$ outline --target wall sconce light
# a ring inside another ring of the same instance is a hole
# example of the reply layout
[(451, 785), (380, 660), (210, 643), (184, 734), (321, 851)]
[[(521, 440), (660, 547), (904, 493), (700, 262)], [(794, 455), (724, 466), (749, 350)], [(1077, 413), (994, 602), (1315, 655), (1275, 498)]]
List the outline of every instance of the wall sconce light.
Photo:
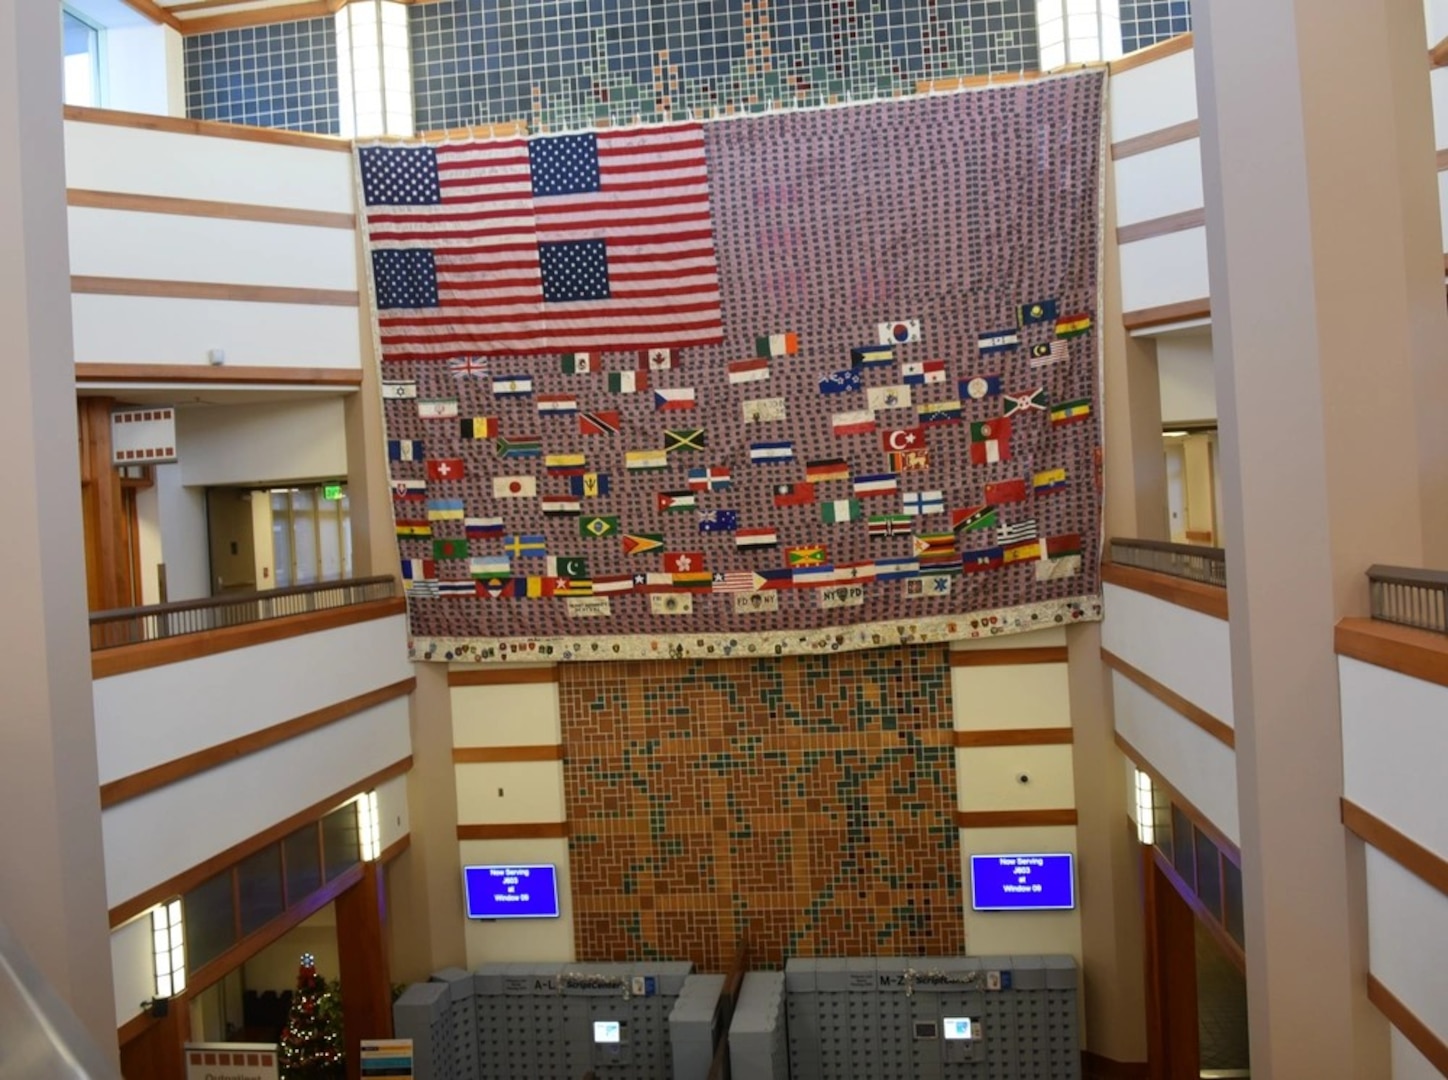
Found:
[[(184, 937), (181, 901), (177, 899), (152, 909), (152, 919), (155, 992), (157, 999), (168, 999), (184, 991), (186, 980)], [(149, 1004), (152, 1016), (164, 1015), (165, 1004), (154, 1001)], [(158, 1015), (157, 1008), (163, 1009)]]
[(363, 861), (374, 861), (380, 856), (380, 819), (377, 795), (375, 789), (358, 796), (356, 802), (361, 854)]
[(1140, 843), (1149, 846), (1153, 845), (1155, 841), (1154, 816), (1155, 812), (1154, 787), (1150, 775), (1138, 768), (1135, 772), (1135, 797), (1137, 830)]

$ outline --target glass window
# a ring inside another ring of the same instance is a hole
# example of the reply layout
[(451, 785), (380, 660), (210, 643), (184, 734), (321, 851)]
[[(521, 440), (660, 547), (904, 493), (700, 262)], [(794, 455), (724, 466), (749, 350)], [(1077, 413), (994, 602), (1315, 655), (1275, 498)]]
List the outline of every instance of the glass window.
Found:
[(292, 535), (295, 573), (294, 584), (307, 584), (317, 581), (319, 577), (318, 525), (315, 492), (311, 489), (296, 489), (291, 492), (292, 504)]
[(1222, 863), (1225, 908), (1223, 921), (1228, 934), (1240, 945), (1245, 945), (1241, 870), (1229, 859), (1223, 858)]
[(1172, 806), (1171, 813), (1174, 853), (1173, 864), (1189, 890), (1196, 891), (1196, 878), (1193, 865), (1194, 857), (1192, 840), (1193, 826), (1185, 814), (1175, 806)]
[(237, 940), (232, 871), (228, 869), (203, 883), (184, 895), (183, 902), (187, 968), (194, 971), (219, 956)]
[(284, 911), (284, 903), (280, 846), (274, 843), (237, 864), (238, 888), (242, 935), (251, 934)]
[(293, 562), (291, 541), (290, 492), (284, 489), (273, 489), (270, 493), (272, 509), (272, 556), (276, 586), (280, 588), (290, 586), (293, 582)]
[(92, 106), (101, 104), (100, 84), (101, 29), (66, 9), (62, 9), (62, 20), (64, 101), (67, 105)]
[(317, 827), (313, 823), (289, 835), (283, 842), (288, 906), (294, 905), (319, 888), (322, 884), (321, 857)]
[(1219, 922), (1222, 918), (1221, 877), (1220, 865), (1221, 859), (1218, 847), (1204, 834), (1198, 829), (1195, 834), (1195, 840), (1197, 875), (1197, 894), (1207, 909)]
[(352, 866), (361, 861), (360, 839), (356, 803), (349, 802), (323, 819), (322, 826), (326, 876), (329, 882)]

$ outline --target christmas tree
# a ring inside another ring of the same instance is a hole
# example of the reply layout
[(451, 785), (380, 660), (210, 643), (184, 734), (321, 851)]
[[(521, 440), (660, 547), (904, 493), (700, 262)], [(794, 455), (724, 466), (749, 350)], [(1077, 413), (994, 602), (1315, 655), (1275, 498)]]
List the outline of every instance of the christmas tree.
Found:
[(321, 1080), (344, 1076), (345, 1068), (342, 1038), (336, 1010), (332, 1008), (331, 993), (324, 978), (316, 972), (314, 957), (305, 953), (300, 960), (296, 989), (286, 1027), (281, 1036), (280, 1075), (287, 1080)]

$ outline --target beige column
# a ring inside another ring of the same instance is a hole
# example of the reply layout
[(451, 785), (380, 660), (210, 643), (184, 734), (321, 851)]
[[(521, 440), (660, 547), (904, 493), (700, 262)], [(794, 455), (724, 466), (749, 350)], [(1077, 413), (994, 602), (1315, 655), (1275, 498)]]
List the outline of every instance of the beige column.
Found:
[(0, 0), (0, 231), (0, 323), (6, 336), (0, 354), (5, 390), (0, 397), (0, 455), (7, 468), (7, 524), (0, 532), (0, 565), (6, 567), (4, 645), (0, 650), (0, 687), (4, 687), (4, 718), (0, 725), (0, 817), (5, 823), (0, 849), (0, 916), (56, 991), (73, 1008), (104, 1054), (118, 1061), (100, 819), (96, 746), (92, 706), (81, 520), (61, 113), (61, 48), (56, 7), (27, 0)]
[(1373, 562), (1421, 565), (1425, 558), (1424, 487), (1443, 461), (1421, 462), (1420, 450), (1439, 436), (1422, 431), (1419, 417), (1448, 408), (1448, 397), (1418, 377), (1442, 360), (1448, 341), (1422, 4), (1400, 0), (1278, 0), (1262, 3), (1211, 3), (1197, 6), (1196, 52), (1223, 476), (1223, 531), (1227, 558), (1253, 1074), (1264, 1078), (1388, 1076), (1386, 1026), (1365, 996), (1366, 934), (1362, 852), (1339, 825), (1342, 761), (1333, 625), (1340, 616), (1366, 614), (1365, 568)]

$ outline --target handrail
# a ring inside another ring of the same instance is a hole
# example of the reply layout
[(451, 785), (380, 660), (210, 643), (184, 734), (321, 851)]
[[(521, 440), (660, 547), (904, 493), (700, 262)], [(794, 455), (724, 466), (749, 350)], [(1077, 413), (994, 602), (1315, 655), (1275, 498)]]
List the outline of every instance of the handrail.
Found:
[(121, 1080), (118, 1070), (108, 1062), (72, 1010), (53, 990), (4, 924), (0, 922), (0, 1074), (11, 1075), (11, 1066), (25, 1076), (65, 1078), (72, 1080)]
[(1108, 542), (1110, 558), (1113, 563), (1222, 587), (1226, 587), (1225, 553), (1222, 548), (1150, 540), (1112, 537)]
[(1448, 635), (1448, 571), (1430, 570), (1391, 566), (1375, 565), (1366, 570), (1370, 585), (1370, 612), (1372, 619)]
[(91, 613), (90, 618), (91, 648), (97, 651), (322, 610), (389, 599), (396, 595), (396, 580), (389, 575), (380, 575), (258, 591), (251, 591), (193, 600)]
[(729, 1033), (735, 1009), (745, 976), (749, 968), (751, 952), (750, 938), (747, 933), (739, 941), (716, 1008), (713, 1026), (717, 1040), (706, 1080), (727, 1080), (731, 1070), (730, 1062)]

